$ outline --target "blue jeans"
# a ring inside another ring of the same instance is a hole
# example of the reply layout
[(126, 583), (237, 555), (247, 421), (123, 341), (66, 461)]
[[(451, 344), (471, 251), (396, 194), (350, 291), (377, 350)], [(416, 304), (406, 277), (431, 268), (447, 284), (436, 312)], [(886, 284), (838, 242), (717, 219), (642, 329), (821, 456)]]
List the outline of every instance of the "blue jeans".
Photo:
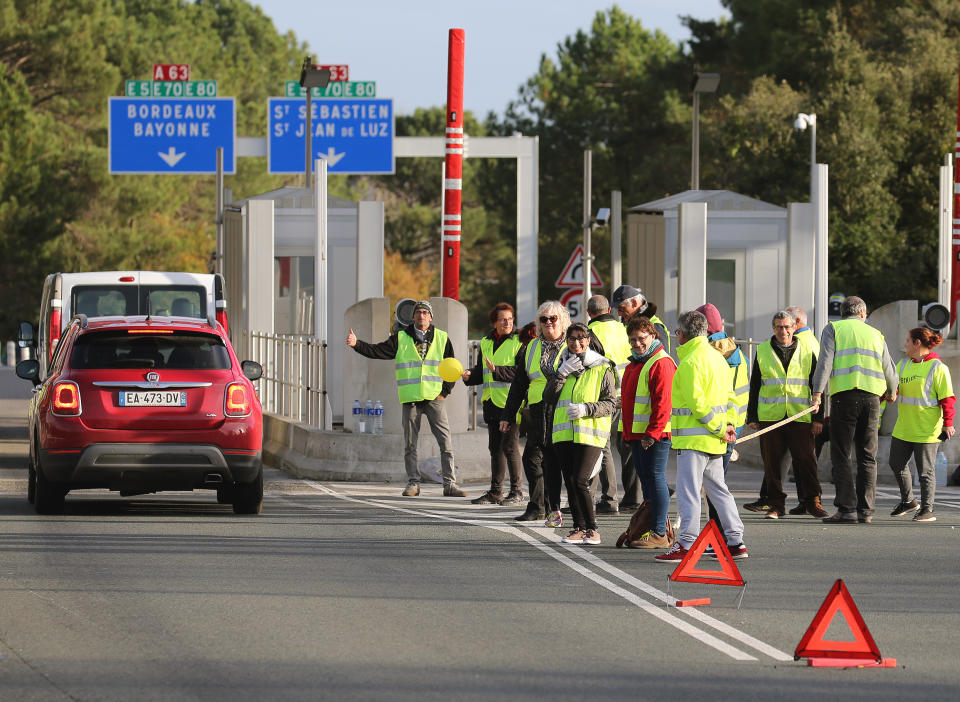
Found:
[(653, 530), (662, 535), (666, 533), (666, 523), (670, 500), (670, 496), (665, 477), (671, 443), (670, 439), (664, 438), (654, 442), (650, 449), (644, 449), (639, 439), (630, 441), (632, 461), (641, 485), (644, 499), (650, 500), (653, 516)]

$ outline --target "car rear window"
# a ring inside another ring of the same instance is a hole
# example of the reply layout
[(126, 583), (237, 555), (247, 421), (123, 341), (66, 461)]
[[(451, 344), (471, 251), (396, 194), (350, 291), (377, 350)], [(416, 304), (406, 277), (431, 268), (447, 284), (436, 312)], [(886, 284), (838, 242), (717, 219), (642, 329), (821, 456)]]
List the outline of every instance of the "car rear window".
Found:
[(72, 350), (70, 366), (76, 369), (166, 369), (189, 370), (225, 370), (231, 367), (229, 354), (221, 338), (215, 335), (200, 332), (178, 331), (171, 334), (140, 334), (123, 330), (107, 330), (83, 334), (78, 338)]
[(147, 315), (205, 318), (206, 306), (206, 290), (201, 286), (143, 285), (105, 285), (80, 285), (72, 287), (72, 314), (84, 314), (90, 317)]

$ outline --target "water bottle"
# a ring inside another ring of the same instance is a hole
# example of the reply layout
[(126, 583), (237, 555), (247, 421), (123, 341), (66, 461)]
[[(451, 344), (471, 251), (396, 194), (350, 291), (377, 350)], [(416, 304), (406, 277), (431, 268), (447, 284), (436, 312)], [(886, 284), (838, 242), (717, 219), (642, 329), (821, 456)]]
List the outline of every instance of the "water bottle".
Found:
[(374, 434), (381, 435), (383, 434), (383, 416), (384, 410), (381, 401), (377, 400), (375, 403), (374, 411), (375, 415), (374, 422)]
[(372, 400), (367, 400), (365, 404), (365, 433), (372, 434), (374, 433), (374, 408)]
[(938, 452), (935, 463), (935, 485), (938, 487), (946, 486), (947, 482), (947, 474), (948, 462), (944, 452)]
[(363, 433), (364, 428), (363, 421), (363, 408), (362, 408), (359, 400), (355, 400), (352, 409), (352, 427), (354, 432), (359, 433)]

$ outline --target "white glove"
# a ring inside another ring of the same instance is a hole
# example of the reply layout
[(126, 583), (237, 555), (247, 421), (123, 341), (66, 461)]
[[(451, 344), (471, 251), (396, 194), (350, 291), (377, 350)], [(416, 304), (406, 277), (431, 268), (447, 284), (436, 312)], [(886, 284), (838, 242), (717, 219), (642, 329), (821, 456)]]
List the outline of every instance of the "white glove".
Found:
[(575, 374), (583, 370), (583, 366), (579, 357), (575, 355), (571, 355), (558, 367), (558, 372), (561, 377), (566, 377), (572, 374)]
[(586, 416), (587, 412), (586, 404), (581, 403), (571, 403), (567, 408), (567, 416), (569, 420), (575, 420)]

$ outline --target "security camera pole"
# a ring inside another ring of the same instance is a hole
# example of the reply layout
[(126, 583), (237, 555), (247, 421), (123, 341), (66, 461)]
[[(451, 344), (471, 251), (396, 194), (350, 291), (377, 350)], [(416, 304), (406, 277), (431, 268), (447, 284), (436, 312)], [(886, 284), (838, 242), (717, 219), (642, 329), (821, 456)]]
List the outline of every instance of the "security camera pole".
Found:
[(584, 150), (584, 199), (583, 203), (584, 239), (583, 246), (584, 252), (582, 258), (583, 288), (584, 292), (583, 305), (584, 315), (586, 308), (587, 302), (592, 295), (591, 291), (592, 275), (592, 262), (593, 258), (591, 244), (592, 225), (591, 221), (592, 165), (592, 150)]

